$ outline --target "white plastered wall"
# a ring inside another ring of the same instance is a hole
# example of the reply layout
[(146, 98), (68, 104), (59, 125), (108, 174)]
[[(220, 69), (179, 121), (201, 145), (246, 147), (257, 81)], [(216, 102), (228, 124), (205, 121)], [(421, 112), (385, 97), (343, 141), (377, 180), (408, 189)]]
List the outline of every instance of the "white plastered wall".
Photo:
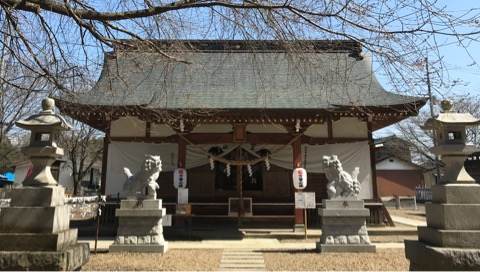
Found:
[(355, 117), (343, 117), (338, 120), (332, 123), (332, 129), (333, 137), (340, 138), (363, 138), (361, 137), (367, 138), (368, 136), (367, 122), (362, 121)]
[(165, 137), (170, 136), (176, 134), (176, 133), (170, 126), (163, 124), (158, 124), (152, 123), (150, 127), (150, 133), (151, 137)]
[(379, 170), (417, 170), (418, 168), (413, 165), (406, 162), (398, 159), (394, 157), (392, 157), (384, 160), (376, 164), (376, 169)]
[(322, 123), (324, 124), (313, 124), (308, 127), (304, 133), (306, 136), (313, 137), (325, 138), (328, 137), (328, 128), (327, 123)]
[(146, 123), (138, 118), (130, 116), (125, 116), (127, 117), (122, 117), (118, 119), (111, 122), (110, 131), (110, 136), (115, 137), (144, 137), (146, 134)]

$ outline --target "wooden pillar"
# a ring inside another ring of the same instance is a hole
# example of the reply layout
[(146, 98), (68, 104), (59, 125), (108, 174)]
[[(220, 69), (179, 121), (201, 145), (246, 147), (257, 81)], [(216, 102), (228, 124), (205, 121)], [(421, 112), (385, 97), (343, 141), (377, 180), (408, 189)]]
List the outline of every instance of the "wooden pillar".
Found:
[(327, 120), (327, 125), (328, 139), (331, 140), (333, 139), (333, 122), (331, 117), (329, 116)]
[[(239, 196), (239, 202), (238, 209), (239, 207), (238, 216), (238, 224), (241, 225), (242, 218), (244, 214), (243, 192), (243, 180), (242, 165), (237, 165), (236, 168), (236, 177), (237, 189)], [(241, 160), (242, 158), (242, 150), (239, 146), (237, 156), (237, 160)]]
[[(292, 143), (293, 164), (294, 169), (302, 166), (301, 142), (301, 138), (300, 136), (297, 140)], [(299, 230), (303, 231), (304, 225), (304, 214), (302, 209), (295, 209), (295, 215), (294, 230)], [(302, 191), (300, 190), (294, 190), (297, 191)], [(293, 185), (293, 180), (292, 183)]]
[(371, 169), (372, 183), (373, 199), (377, 200), (379, 199), (378, 190), (377, 179), (376, 166), (375, 149), (375, 145), (373, 139), (372, 133), (373, 133), (372, 125), (372, 121), (368, 119), (367, 123), (368, 135), (368, 142), (370, 150), (370, 163)]
[(108, 156), (108, 149), (110, 141), (110, 127), (108, 126), (105, 131), (105, 136), (103, 140), (103, 144), (102, 163), (101, 184), (101, 194), (104, 195), (106, 194), (106, 176), (107, 172)]
[(178, 149), (177, 167), (180, 168), (185, 168), (186, 166), (186, 141), (181, 137), (179, 137), (178, 140)]

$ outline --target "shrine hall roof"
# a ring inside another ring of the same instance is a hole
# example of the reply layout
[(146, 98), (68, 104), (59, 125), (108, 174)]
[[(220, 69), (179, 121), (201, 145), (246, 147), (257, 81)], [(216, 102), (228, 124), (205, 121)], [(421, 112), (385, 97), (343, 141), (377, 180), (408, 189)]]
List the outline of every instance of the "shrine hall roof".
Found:
[[(76, 104), (114, 106), (141, 105), (153, 108), (174, 109), (194, 108), (199, 109), (328, 109), (340, 106), (385, 106), (424, 102), (426, 98), (401, 95), (385, 91), (372, 72), (372, 65), (368, 55), (362, 55), (360, 45), (352, 41), (306, 41), (300, 42), (254, 41), (154, 41), (161, 52), (150, 49), (143, 49), (141, 45), (130, 41), (124, 42), (133, 46), (117, 47), (114, 51), (105, 55), (104, 65), (100, 78), (91, 91), (65, 100)], [(173, 51), (173, 45), (182, 45)]]

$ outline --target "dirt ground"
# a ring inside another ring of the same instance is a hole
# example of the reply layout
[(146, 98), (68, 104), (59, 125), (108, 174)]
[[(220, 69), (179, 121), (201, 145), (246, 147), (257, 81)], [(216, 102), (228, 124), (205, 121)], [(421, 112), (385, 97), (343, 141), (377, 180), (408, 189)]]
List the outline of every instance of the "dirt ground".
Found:
[(291, 252), (264, 252), (264, 257), (267, 270), (272, 271), (285, 270), (289, 271), (298, 270), (318, 270), (330, 270), (343, 271), (356, 270), (371, 271), (388, 270), (393, 271), (404, 270), (408, 270), (409, 266), (409, 262), (405, 257), (403, 249), (381, 249), (374, 253), (325, 253), (321, 254), (311, 251), (307, 252), (303, 251)]
[(89, 262), (81, 269), (85, 271), (116, 271), (120, 270), (124, 271), (133, 270), (139, 271), (144, 270), (150, 271), (154, 270), (161, 271), (181, 271), (190, 270), (200, 271), (198, 270), (206, 271), (217, 270), (222, 256), (222, 250), (187, 250), (189, 249), (179, 250), (173, 249), (168, 251), (164, 255), (160, 254), (146, 253), (107, 253), (91, 254)]

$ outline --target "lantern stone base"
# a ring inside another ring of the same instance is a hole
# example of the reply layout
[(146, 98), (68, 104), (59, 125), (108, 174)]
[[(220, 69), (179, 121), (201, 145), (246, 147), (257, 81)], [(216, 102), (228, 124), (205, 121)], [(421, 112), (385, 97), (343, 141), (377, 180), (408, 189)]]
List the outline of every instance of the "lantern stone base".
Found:
[(89, 243), (77, 243), (77, 229), (69, 229), (70, 211), (69, 206), (64, 204), (64, 188), (59, 186), (50, 186), (46, 187), (26, 187), (10, 190), (11, 206), (0, 209), (0, 251), (0, 270), (78, 270), (89, 260)]
[(419, 241), (406, 240), (405, 243), (405, 248), (406, 258), (410, 260), (410, 270), (415, 271), (415, 270), (430, 271), (476, 271), (480, 270), (480, 249), (464, 248), (439, 247), (431, 246)]
[(427, 226), (423, 227), (418, 227), (418, 241), (405, 241), (405, 252), (406, 256), (410, 261), (410, 270), (480, 270), (480, 203), (478, 196), (480, 193), (480, 185), (472, 183), (468, 184), (450, 183), (452, 184), (440, 184), (432, 187), (432, 203), (426, 204), (426, 216)]
[(369, 216), (369, 210), (364, 207), (363, 200), (347, 199), (337, 199), (333, 200), (323, 200), (323, 208), (319, 210), (319, 214), (322, 218), (322, 234), (320, 240), (317, 244), (317, 250), (321, 252), (376, 252), (376, 247), (370, 243), (369, 237), (366, 227), (366, 217)]
[(166, 215), (166, 209), (162, 207), (162, 201), (150, 199), (144, 200), (127, 200), (121, 200), (120, 209), (115, 210), (119, 221), (119, 226), (117, 232), (117, 236), (113, 244), (110, 246), (109, 251), (114, 252), (119, 252), (123, 251), (132, 252), (156, 252), (165, 253), (168, 249), (168, 242), (164, 241), (162, 220)]
[(30, 270), (37, 271), (71, 271), (80, 269), (88, 260), (89, 258), (90, 251), (88, 243), (77, 243), (61, 251), (0, 251), (0, 271), (7, 271)]

